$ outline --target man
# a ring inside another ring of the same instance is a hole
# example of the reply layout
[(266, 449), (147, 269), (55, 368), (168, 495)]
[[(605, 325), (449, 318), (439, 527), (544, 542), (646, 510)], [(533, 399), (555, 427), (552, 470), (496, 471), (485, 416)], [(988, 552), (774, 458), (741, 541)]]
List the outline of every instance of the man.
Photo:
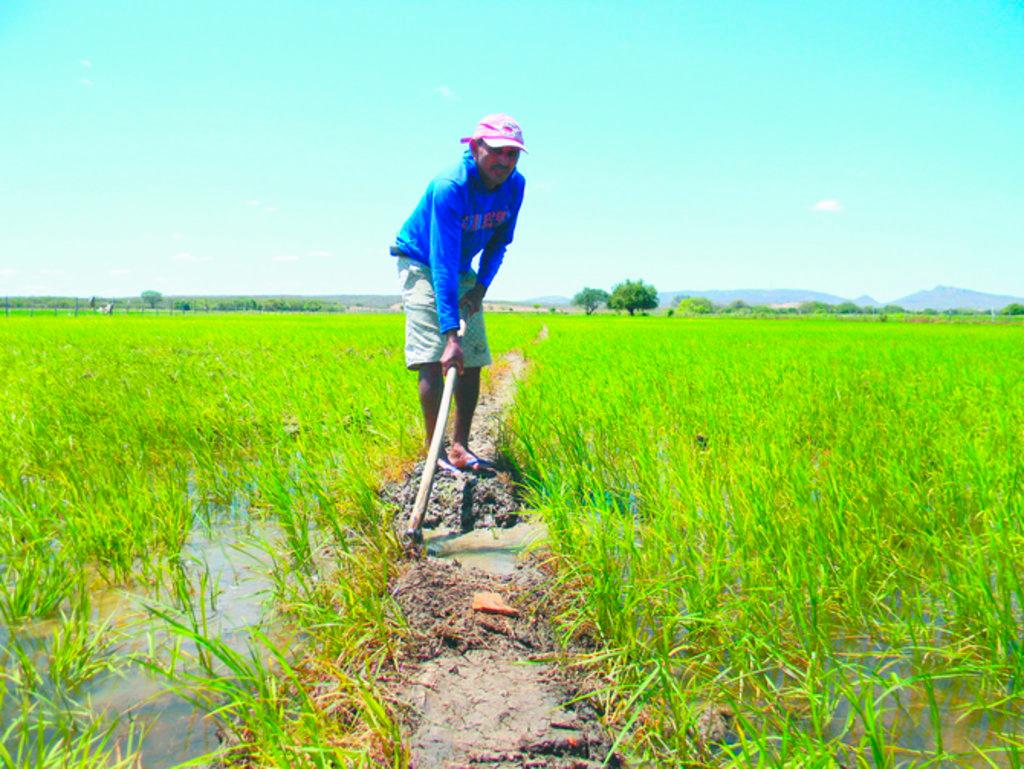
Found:
[[(526, 181), (516, 168), (520, 152), (525, 151), (521, 128), (513, 118), (499, 113), (482, 118), (472, 135), (461, 142), (470, 144), (458, 165), (433, 179), (390, 250), (397, 257), (406, 321), (406, 367), (418, 371), (418, 385), (428, 447), (438, 419), (445, 373), (454, 366), (459, 374), (455, 390), (456, 412), (452, 444), (439, 464), (450, 472), (487, 469), (491, 464), (473, 454), (469, 446), (469, 433), (479, 394), (481, 367), (492, 363), (483, 320), (482, 301), (501, 264), (507, 246), (512, 240)], [(467, 324), (463, 338), (458, 337), (460, 314)], [(478, 270), (474, 273), (471, 260), (481, 253)]]

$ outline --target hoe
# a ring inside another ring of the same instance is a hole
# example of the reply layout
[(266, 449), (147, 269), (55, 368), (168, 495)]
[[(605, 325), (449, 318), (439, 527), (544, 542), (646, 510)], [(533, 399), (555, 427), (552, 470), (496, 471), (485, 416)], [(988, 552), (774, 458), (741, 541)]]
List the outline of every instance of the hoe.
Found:
[[(423, 542), (421, 526), (429, 499), (441, 447), (444, 439), (454, 387), (457, 377), (456, 367), (451, 366), (446, 373), (437, 421), (432, 437), (418, 491), (405, 535), (406, 539), (412, 544), (417, 545)], [(463, 336), (465, 329), (465, 322), (460, 320), (459, 337)]]

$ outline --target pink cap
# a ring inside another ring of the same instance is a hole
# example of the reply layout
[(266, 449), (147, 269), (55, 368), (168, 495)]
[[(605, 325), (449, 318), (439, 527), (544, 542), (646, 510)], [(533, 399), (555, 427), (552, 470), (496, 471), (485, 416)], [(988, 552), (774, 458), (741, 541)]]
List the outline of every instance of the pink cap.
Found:
[(526, 150), (523, 140), (521, 127), (515, 119), (505, 113), (497, 113), (486, 116), (480, 120), (472, 136), (461, 139), (462, 144), (475, 140), (482, 140), (491, 147), (514, 147), (525, 152)]

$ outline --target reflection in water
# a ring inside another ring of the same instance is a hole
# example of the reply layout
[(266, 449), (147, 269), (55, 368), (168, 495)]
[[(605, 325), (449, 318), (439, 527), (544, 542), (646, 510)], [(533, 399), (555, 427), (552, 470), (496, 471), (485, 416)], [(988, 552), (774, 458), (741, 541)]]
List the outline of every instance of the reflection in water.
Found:
[[(896, 747), (905, 755), (916, 755), (922, 758), (934, 756), (941, 750), (957, 758), (929, 765), (955, 767), (985, 767), (1010, 765), (1000, 749), (1006, 747), (999, 734), (1019, 731), (1021, 713), (1006, 713), (993, 707), (994, 696), (986, 696), (992, 686), (978, 671), (930, 668), (910, 655), (901, 655), (879, 643), (852, 638), (838, 640), (832, 644), (837, 657), (848, 659), (862, 673), (847, 682), (851, 696), (840, 699), (826, 734), (840, 737), (854, 707), (852, 703), (871, 701), (877, 714), (881, 732), (890, 746)], [(848, 743), (859, 741), (864, 735), (861, 718), (843, 740)], [(1000, 751), (986, 760), (978, 750)]]
[[(18, 671), (4, 678), (0, 695), (0, 717), (5, 726), (17, 719), (21, 706), (18, 682), (36, 676), (36, 696), (66, 711), (72, 697), (94, 716), (106, 721), (117, 721), (114, 738), (126, 738), (132, 728), (145, 734), (140, 743), (145, 768), (160, 769), (217, 749), (216, 723), (198, 713), (186, 699), (167, 691), (166, 685), (134, 660), (154, 650), (165, 655), (178, 644), (183, 662), (195, 651), (193, 643), (170, 637), (161, 620), (150, 616), (146, 606), (171, 605), (173, 592), (166, 584), (131, 589), (98, 589), (90, 593), (88, 603), (92, 628), (108, 623), (111, 640), (107, 658), (110, 667), (69, 694), (49, 674), (55, 652), (55, 640), (63, 633), (59, 618), (40, 621), (17, 628), (12, 635), (0, 625), (0, 661), (0, 671)], [(208, 632), (224, 640), (232, 649), (243, 650), (248, 646), (249, 629), (260, 625), (270, 582), (267, 574), (271, 563), (264, 542), (279, 537), (269, 525), (237, 524), (232, 526), (204, 527), (185, 546), (180, 560), (183, 582), (194, 596), (205, 590), (208, 595)], [(36, 673), (24, 672), (26, 662)]]
[[(902, 652), (878, 641), (852, 635), (832, 640), (832, 657), (814, 685), (800, 680), (801, 674), (790, 668), (778, 667), (763, 671), (763, 676), (779, 694), (778, 701), (768, 700), (744, 708), (756, 722), (775, 722), (771, 715), (758, 715), (761, 706), (777, 713), (786, 692), (800, 692), (792, 703), (800, 703), (802, 696), (820, 697), (827, 715), (822, 734), (824, 740), (834, 740), (857, 756), (868, 757), (872, 737), (864, 723), (874, 722), (873, 733), (893, 766), (966, 767), (1007, 767), (1023, 765), (1010, 757), (1011, 747), (1003, 735), (1019, 735), (1023, 714), (1017, 704), (1008, 707), (998, 702), (1006, 692), (999, 692), (981, 670), (966, 668), (940, 668), (928, 665), (910, 651)], [(800, 704), (782, 708), (783, 717), (799, 732), (816, 735), (818, 731)], [(863, 765), (850, 757), (846, 766)]]

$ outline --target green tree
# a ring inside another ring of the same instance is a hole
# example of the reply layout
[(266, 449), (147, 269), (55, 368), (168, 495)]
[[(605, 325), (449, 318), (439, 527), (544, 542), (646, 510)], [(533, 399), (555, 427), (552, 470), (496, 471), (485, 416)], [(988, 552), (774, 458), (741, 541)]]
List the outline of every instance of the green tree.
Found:
[(818, 301), (808, 301), (800, 303), (797, 311), (802, 314), (825, 314), (833, 312), (833, 308), (830, 304)]
[(1000, 314), (1005, 315), (1017, 316), (1018, 315), (1024, 315), (1024, 305), (1017, 303), (1012, 303), (1004, 307), (1000, 312)]
[(625, 309), (632, 316), (637, 310), (655, 309), (658, 305), (657, 291), (655, 287), (640, 280), (635, 281), (625, 280), (614, 287), (607, 305), (613, 309)]
[(710, 299), (703, 297), (684, 297), (679, 302), (677, 306), (680, 313), (697, 315), (700, 314), (711, 314), (714, 310), (714, 306)]
[(597, 309), (599, 305), (608, 303), (610, 296), (606, 291), (600, 289), (585, 287), (573, 297), (572, 304), (581, 307), (585, 310), (586, 315), (590, 315)]
[(734, 313), (749, 314), (750, 309), (748, 304), (742, 300), (734, 300), (721, 309), (723, 313)]
[(152, 309), (156, 307), (162, 301), (163, 297), (159, 291), (148, 290), (142, 292), (141, 297), (142, 301)]

